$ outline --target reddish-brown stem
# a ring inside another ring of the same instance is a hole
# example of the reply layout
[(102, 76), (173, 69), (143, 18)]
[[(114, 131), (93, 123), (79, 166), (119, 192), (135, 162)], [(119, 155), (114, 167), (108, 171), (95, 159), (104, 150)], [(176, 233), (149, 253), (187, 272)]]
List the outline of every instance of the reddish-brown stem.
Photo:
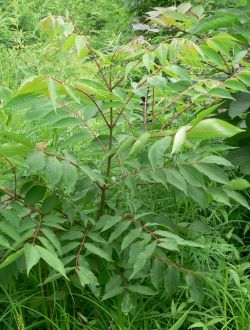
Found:
[[(162, 257), (156, 256), (155, 257), (155, 258), (171, 267), (179, 270), (179, 271), (194, 275), (198, 276), (199, 274), (196, 272), (189, 269), (187, 269), (182, 266), (178, 265), (170, 260), (161, 258)], [(149, 234), (156, 242), (157, 244), (160, 243), (161, 243), (161, 238), (159, 238), (156, 234), (141, 223), (137, 221), (132, 217), (131, 216), (127, 216), (123, 219), (130, 221), (134, 223), (139, 227), (145, 232)]]
[(29, 208), (32, 212), (33, 213), (37, 213), (41, 215), (42, 216), (44, 215), (42, 211), (36, 208), (35, 207), (24, 202), (24, 199), (19, 195), (12, 191), (8, 189), (0, 188), (0, 191), (5, 194), (10, 196), (12, 199), (17, 201), (24, 205), (25, 207)]
[[(109, 152), (112, 148), (113, 140), (113, 129), (115, 126), (113, 123), (113, 113), (112, 102), (111, 100), (110, 107), (110, 116), (109, 135)], [(105, 203), (106, 187), (105, 185), (105, 189), (101, 189), (101, 197), (99, 210), (98, 214), (99, 218), (103, 215), (103, 211)], [(109, 155), (107, 162), (106, 177), (108, 179), (110, 177), (111, 165), (113, 155)]]
[(53, 157), (59, 160), (66, 161), (70, 163), (72, 165), (77, 168), (79, 168), (81, 167), (77, 164), (68, 159), (61, 156), (55, 155), (45, 151), (43, 151), (44, 154), (50, 157)]
[[(109, 189), (109, 188), (125, 179), (126, 178), (132, 175), (136, 175), (137, 174), (142, 173), (153, 170), (151, 167), (147, 168), (138, 170), (134, 170), (123, 175), (119, 177), (114, 181), (110, 183), (105, 186), (105, 190)], [(156, 169), (162, 169), (170, 167), (168, 166), (162, 166)]]
[[(116, 124), (123, 113), (125, 109), (125, 106), (124, 106), (120, 111), (115, 120), (114, 121), (114, 125)], [(148, 77), (145, 79), (137, 85), (137, 88), (139, 88), (143, 86), (147, 81)], [(126, 106), (127, 105), (135, 94), (134, 91), (128, 98), (125, 103), (125, 104)], [(158, 68), (153, 72), (148, 76), (150, 77), (152, 76), (161, 70), (162, 68), (162, 66), (161, 66)]]
[(42, 220), (43, 220), (42, 216), (40, 216), (40, 220), (38, 222), (36, 230), (33, 236), (32, 244), (34, 247), (36, 239), (39, 234), (41, 228)]
[[(52, 154), (48, 152), (43, 151), (44, 154), (51, 157), (55, 157), (56, 159), (66, 161), (68, 162), (75, 167), (79, 169), (81, 169), (81, 167), (77, 164), (68, 159), (65, 158), (57, 155)], [(97, 182), (94, 183), (101, 189), (104, 189), (104, 187), (103, 187)]]
[(0, 204), (4, 204), (12, 201), (16, 198), (10, 197), (0, 202)]
[[(109, 127), (109, 124), (102, 110), (97, 103), (92, 95), (78, 87), (74, 87), (76, 91), (77, 91), (82, 94), (88, 97), (96, 107), (100, 113), (108, 127)], [(52, 79), (58, 83), (62, 85), (68, 86), (68, 84), (67, 83), (60, 80), (54, 77), (51, 77), (51, 79)]]
[(85, 226), (84, 234), (80, 244), (80, 246), (76, 256), (75, 268), (77, 272), (79, 269), (79, 258), (85, 242), (87, 235), (87, 226)]
[[(116, 81), (112, 87), (112, 90), (120, 84), (126, 77), (126, 75), (123, 75), (121, 78)], [(132, 70), (137, 67), (138, 63), (139, 65), (142, 60), (138, 60), (136, 64), (133, 66)]]
[(91, 129), (87, 123), (78, 112), (74, 111), (70, 106), (63, 102), (59, 103), (62, 105), (72, 113), (78, 118), (82, 121), (83, 125), (88, 129), (90, 133), (97, 141), (105, 153), (107, 152), (105, 145), (102, 142), (99, 138), (97, 134)]
[(227, 68), (228, 68), (229, 72), (230, 72), (234, 73), (232, 68), (230, 67), (228, 63), (225, 59), (221, 52), (218, 52), (219, 55)]
[(144, 225), (141, 223), (137, 221), (133, 218), (129, 216), (125, 217), (125, 220), (127, 220), (134, 223), (141, 228), (142, 228), (142, 230), (150, 234), (150, 236), (151, 236), (158, 242), (160, 242), (161, 241), (159, 237), (157, 237), (157, 236), (154, 232), (149, 229)]
[(171, 124), (175, 120), (188, 110), (193, 104), (192, 102), (191, 104), (187, 105), (183, 110), (179, 112), (168, 121), (163, 124), (161, 128), (163, 129)]
[(97, 66), (101, 76), (106, 86), (109, 90), (110, 91), (112, 91), (112, 87), (111, 86), (108, 82), (105, 76), (101, 66), (97, 58), (95, 53), (91, 47), (90, 47), (88, 43), (86, 43), (86, 45), (92, 55), (95, 62)]

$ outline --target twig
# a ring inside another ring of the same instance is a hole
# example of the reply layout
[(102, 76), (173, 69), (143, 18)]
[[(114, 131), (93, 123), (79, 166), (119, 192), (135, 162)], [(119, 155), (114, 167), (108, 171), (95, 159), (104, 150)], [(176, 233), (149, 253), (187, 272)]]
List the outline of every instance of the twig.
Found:
[(105, 146), (99, 138), (97, 134), (91, 129), (87, 123), (78, 112), (74, 111), (69, 105), (63, 102), (60, 102), (60, 104), (64, 106), (66, 108), (78, 118), (82, 121), (84, 126), (89, 130), (91, 134), (97, 141), (98, 142), (105, 153), (107, 152), (107, 150)]
[[(146, 83), (148, 78), (152, 76), (162, 69), (162, 66), (161, 66), (158, 68), (148, 76), (148, 77), (138, 84), (136, 88), (140, 88), (141, 87)], [(125, 106), (121, 109), (121, 110), (117, 116), (117, 117), (114, 121), (114, 125), (116, 124), (120, 117), (123, 113), (125, 109)], [(126, 105), (127, 105), (135, 94), (133, 91), (126, 101), (125, 104)]]
[[(102, 110), (99, 106), (95, 100), (92, 95), (78, 87), (74, 87), (76, 91), (77, 91), (82, 94), (86, 96), (91, 100), (98, 110), (102, 116), (104, 120), (108, 127), (110, 126), (110, 125), (105, 116)], [(67, 83), (60, 80), (54, 77), (52, 77), (50, 78), (62, 85), (64, 85), (68, 86), (68, 84)]]
[(79, 249), (76, 256), (75, 268), (77, 272), (79, 269), (79, 258), (85, 242), (87, 234), (87, 226), (85, 226), (85, 228), (83, 229), (85, 229), (83, 237), (81, 241)]
[(90, 47), (88, 43), (86, 43), (86, 45), (92, 55), (95, 62), (97, 66), (101, 76), (105, 84), (109, 90), (110, 91), (112, 91), (112, 87), (111, 86), (108, 82), (104, 74), (101, 66), (97, 58), (95, 53), (91, 47)]
[(173, 117), (168, 121), (163, 124), (161, 128), (162, 129), (163, 129), (168, 126), (175, 120), (188, 110), (193, 104), (192, 102), (191, 104), (187, 105), (183, 110), (179, 112)]
[(9, 158), (3, 157), (8, 163), (11, 167), (14, 175), (14, 195), (16, 198), (17, 190), (17, 182), (16, 167), (7, 159)]

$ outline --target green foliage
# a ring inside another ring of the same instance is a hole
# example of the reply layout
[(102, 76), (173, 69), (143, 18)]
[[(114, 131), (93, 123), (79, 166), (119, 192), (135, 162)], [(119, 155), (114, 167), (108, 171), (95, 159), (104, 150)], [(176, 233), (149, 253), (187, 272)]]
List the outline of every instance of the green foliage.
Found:
[[(238, 177), (233, 164), (226, 157), (231, 147), (225, 144), (225, 139), (234, 138), (246, 133), (245, 126), (238, 122), (229, 122), (219, 115), (240, 116), (247, 110), (246, 99), (250, 76), (247, 60), (247, 43), (245, 27), (249, 22), (249, 9), (239, 7), (235, 13), (227, 9), (206, 17), (203, 8), (184, 3), (177, 7), (156, 9), (149, 13), (149, 20), (163, 30), (167, 28), (172, 34), (160, 42), (133, 42), (102, 51), (93, 47), (89, 39), (81, 34), (68, 19), (50, 15), (42, 19), (39, 28), (41, 44), (39, 52), (45, 56), (44, 65), (37, 65), (36, 75), (28, 74), (20, 86), (12, 91), (4, 87), (0, 89), (1, 109), (0, 155), (2, 164), (0, 180), (1, 203), (0, 208), (0, 268), (3, 287), (11, 286), (12, 276), (32, 279), (38, 271), (41, 287), (52, 286), (57, 293), (59, 287), (75, 288), (79, 294), (63, 293), (72, 299), (87, 299), (86, 294), (92, 294), (91, 302), (106, 313), (102, 326), (94, 324), (78, 315), (75, 325), (68, 320), (68, 327), (82, 328), (82, 319), (89, 328), (109, 328), (111, 323), (119, 329), (126, 327), (133, 329), (141, 328), (137, 312), (142, 302), (157, 301), (171, 303), (171, 317), (166, 320), (145, 321), (144, 327), (174, 329), (185, 327), (208, 329), (215, 324), (219, 327), (232, 323), (231, 329), (244, 329), (249, 320), (249, 304), (245, 306), (243, 300), (249, 297), (248, 274), (249, 256), (239, 263), (245, 249), (235, 249), (235, 244), (243, 245), (250, 226), (245, 225), (243, 237), (241, 224), (233, 225), (240, 204), (243, 216), (250, 208), (246, 191), (249, 186), (248, 178)], [(207, 312), (209, 317), (201, 312), (202, 306), (223, 306), (223, 311)], [(226, 224), (221, 233), (217, 233), (210, 219), (217, 219), (221, 227)], [(20, 319), (22, 313), (15, 306), (13, 320)], [(235, 316), (242, 306), (247, 310), (240, 319)], [(44, 324), (60, 328), (51, 323), (48, 316)], [(95, 68), (86, 78), (86, 68)], [(23, 125), (16, 125), (16, 120), (23, 121)], [(113, 308), (119, 311), (114, 318)], [(244, 99), (237, 97), (244, 92)]]

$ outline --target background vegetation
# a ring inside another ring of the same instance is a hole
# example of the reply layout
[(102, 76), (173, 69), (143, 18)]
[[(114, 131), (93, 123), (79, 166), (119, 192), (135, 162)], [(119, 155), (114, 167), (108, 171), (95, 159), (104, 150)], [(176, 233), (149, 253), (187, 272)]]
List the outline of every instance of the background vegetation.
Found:
[(84, 0), (66, 1), (17, 0), (0, 2), (0, 120), (1, 124), (0, 145), (1, 164), (0, 183), (1, 196), (0, 213), (0, 309), (0, 328), (7, 329), (225, 329), (248, 330), (250, 321), (249, 248), (249, 177), (250, 173), (249, 136), (249, 15), (248, 1), (195, 1), (162, 14), (156, 10), (147, 17), (146, 12), (156, 6), (179, 6), (183, 1), (136, 1)]

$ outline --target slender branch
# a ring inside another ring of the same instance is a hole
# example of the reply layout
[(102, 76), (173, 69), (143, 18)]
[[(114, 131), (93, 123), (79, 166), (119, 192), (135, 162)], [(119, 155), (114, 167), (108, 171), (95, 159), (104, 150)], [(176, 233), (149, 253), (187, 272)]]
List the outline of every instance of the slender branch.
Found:
[[(141, 87), (146, 83), (148, 78), (152, 76), (158, 72), (162, 69), (162, 66), (160, 66), (145, 79), (143, 81), (138, 84), (136, 88), (140, 88)], [(117, 117), (114, 121), (114, 125), (115, 125), (123, 113), (125, 109), (125, 106), (120, 110), (120, 111), (118, 115), (117, 116)], [(126, 101), (125, 104), (126, 105), (127, 105), (135, 94), (133, 91)]]
[[(113, 123), (113, 112), (112, 101), (110, 101), (110, 117), (109, 136), (109, 152), (112, 148), (113, 140), (113, 129), (115, 126)], [(105, 203), (106, 188), (105, 186), (105, 189), (102, 189), (101, 194), (100, 206), (98, 214), (99, 218), (103, 215), (103, 211)], [(107, 178), (109, 178), (110, 177), (111, 165), (113, 155), (109, 155), (107, 162), (106, 177)]]
[(32, 245), (33, 247), (35, 244), (36, 239), (39, 234), (41, 227), (43, 218), (41, 216), (40, 219), (38, 222), (36, 230), (33, 236)]
[(173, 117), (168, 121), (163, 124), (161, 128), (162, 129), (163, 129), (168, 126), (174, 121), (178, 118), (190, 108), (193, 104), (192, 102), (191, 104), (187, 105), (183, 110), (179, 112)]
[(86, 45), (92, 55), (95, 62), (97, 66), (101, 76), (105, 84), (109, 90), (109, 91), (113, 91), (112, 90), (111, 84), (109, 84), (105, 76), (101, 66), (97, 58), (95, 53), (91, 47), (90, 47), (88, 43), (86, 43)]
[[(164, 259), (158, 256), (155, 256), (155, 258), (171, 267), (176, 269), (182, 272), (190, 274), (197, 276), (199, 275), (199, 273), (189, 269), (185, 268), (182, 266), (177, 264), (166, 258), (167, 259)], [(159, 238), (156, 234), (141, 223), (136, 221), (133, 217), (129, 216), (127, 216), (123, 219), (134, 223), (143, 230), (143, 231), (147, 233), (155, 240), (157, 244), (161, 243), (161, 238)]]
[(148, 233), (159, 243), (161, 242), (160, 238), (152, 231), (144, 225), (141, 223), (137, 221), (132, 217), (131, 216), (127, 216), (123, 219), (126, 220), (127, 220), (134, 223), (138, 226), (142, 228), (142, 230), (143, 230)]
[(85, 242), (87, 235), (87, 226), (85, 226), (85, 229), (83, 237), (81, 241), (79, 249), (76, 256), (75, 268), (77, 272), (79, 269), (79, 258)]
[(12, 191), (8, 189), (4, 188), (0, 188), (0, 191), (5, 194), (11, 197), (12, 199), (17, 201), (24, 205), (25, 207), (29, 208), (32, 212), (33, 213), (37, 213), (41, 215), (42, 216), (44, 215), (42, 211), (29, 204), (27, 204), (21, 196), (17, 194), (15, 196), (15, 192)]
[[(142, 173), (149, 171), (150, 171), (154, 170), (150, 167), (146, 168), (137, 170), (134, 170), (123, 175), (119, 177), (114, 181), (110, 183), (105, 186), (105, 190), (109, 189), (111, 187), (116, 184), (120, 182), (124, 179), (132, 175), (134, 175)], [(160, 166), (162, 167), (158, 167), (157, 169), (161, 169), (168, 168), (171, 166)]]
[[(126, 75), (123, 75), (121, 78), (116, 81), (112, 87), (112, 90), (120, 84), (126, 77)], [(138, 60), (136, 64), (132, 67), (131, 71), (139, 65), (142, 61), (141, 59), (139, 60)]]
[[(76, 91), (77, 91), (82, 94), (86, 96), (91, 100), (98, 110), (102, 116), (104, 120), (108, 127), (109, 127), (109, 124), (102, 110), (97, 103), (92, 95), (78, 87), (74, 87)], [(60, 80), (54, 77), (49, 77), (58, 83), (62, 85), (68, 86), (68, 84), (67, 83)]]
[(48, 152), (44, 151), (43, 152), (44, 154), (48, 156), (56, 158), (56, 159), (69, 162), (70, 164), (79, 169), (80, 169), (80, 166), (79, 165), (64, 157), (52, 154)]
[(14, 175), (14, 195), (16, 198), (17, 192), (17, 179), (16, 168), (11, 162), (10, 160), (9, 162), (9, 159), (5, 157), (3, 157), (5, 161), (6, 160), (11, 167), (12, 171)]
[(226, 71), (219, 68), (215, 65), (213, 65), (213, 64), (206, 61), (202, 61), (203, 64), (205, 64), (218, 71), (218, 72), (222, 72), (228, 75), (231, 75), (231, 72)]
[(78, 118), (82, 121), (83, 125), (88, 129), (91, 134), (97, 141), (100, 145), (104, 152), (106, 153), (107, 151), (106, 147), (99, 138), (97, 134), (91, 129), (87, 123), (78, 112), (74, 111), (70, 106), (63, 102), (59, 103), (64, 106), (66, 108)]
[(228, 68), (229, 72), (233, 73), (234, 75), (234, 72), (232, 68), (230, 67), (228, 63), (225, 59), (221, 52), (218, 52), (219, 55), (227, 68)]
[(161, 110), (158, 112), (157, 113), (158, 116), (159, 114), (165, 112), (165, 110), (166, 110), (175, 103), (183, 96), (198, 84), (203, 81), (200, 81), (192, 85), (185, 90), (176, 97)]
[(10, 197), (0, 202), (0, 204), (4, 204), (12, 201), (16, 198)]

